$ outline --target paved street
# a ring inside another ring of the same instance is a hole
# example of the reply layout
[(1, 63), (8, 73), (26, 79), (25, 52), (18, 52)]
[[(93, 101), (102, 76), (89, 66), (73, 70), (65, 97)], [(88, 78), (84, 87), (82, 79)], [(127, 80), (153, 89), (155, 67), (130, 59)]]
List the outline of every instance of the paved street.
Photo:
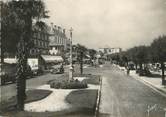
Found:
[(102, 74), (103, 78), (102, 94), (101, 98), (100, 109), (100, 117), (148, 117), (148, 112), (147, 114), (148, 106), (154, 106), (156, 103), (156, 109), (154, 109), (149, 113), (149, 117), (165, 117), (164, 114), (163, 108), (165, 108), (166, 106), (166, 98), (155, 92), (155, 91), (144, 84), (125, 74), (116, 67), (108, 64), (96, 71), (94, 68), (93, 70), (87, 69), (86, 72), (93, 73)]

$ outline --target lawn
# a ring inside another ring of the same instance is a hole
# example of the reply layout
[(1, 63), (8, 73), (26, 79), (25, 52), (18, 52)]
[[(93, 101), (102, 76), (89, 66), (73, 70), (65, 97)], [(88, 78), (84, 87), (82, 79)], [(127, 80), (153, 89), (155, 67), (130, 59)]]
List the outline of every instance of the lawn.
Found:
[[(21, 112), (14, 110), (12, 110), (14, 108), (9, 108), (7, 109), (11, 109), (11, 110), (7, 110), (8, 113), (4, 115), (8, 115), (9, 115), (13, 117), (90, 117), (94, 116), (95, 109), (96, 105), (97, 96), (98, 94), (98, 90), (96, 89), (80, 89), (76, 90), (73, 90), (66, 98), (66, 102), (70, 103), (73, 106), (69, 109), (57, 112), (33, 112), (21, 111)], [(50, 94), (51, 92), (52, 91), (42, 90), (31, 90), (27, 91), (27, 98), (26, 103), (39, 100), (44, 98)], [(79, 74), (76, 76), (84, 77), (88, 77), (88, 79), (85, 79), (81, 82), (84, 82), (92, 84), (99, 84), (100, 78), (101, 77), (89, 74), (85, 74), (81, 75)], [(68, 79), (68, 74), (67, 74), (62, 75), (62, 76), (48, 82), (46, 83), (49, 84), (52, 82), (58, 81), (56, 82), (67, 81)], [(14, 97), (15, 99), (17, 98), (15, 97)], [(12, 98), (11, 101), (13, 100)], [(4, 114), (4, 112), (2, 113)], [(1, 116), (1, 112), (0, 114)]]
[(72, 109), (70, 109), (76, 112), (85, 113), (90, 113), (94, 114), (96, 105), (97, 96), (98, 90), (75, 90), (77, 91), (73, 91), (66, 97), (66, 101), (72, 105)]
[[(27, 103), (40, 100), (45, 98), (46, 97), (51, 94), (52, 91), (46, 90), (40, 90), (37, 89), (33, 90), (28, 90), (26, 93), (27, 97), (25, 101), (25, 103)], [(0, 115), (2, 113), (11, 112), (16, 110), (16, 96), (14, 97), (8, 100), (10, 101), (6, 102), (2, 102), (0, 105)]]
[(68, 78), (68, 74), (67, 73), (63, 74), (63, 75), (59, 77), (55, 77), (54, 79), (47, 82), (47, 84), (50, 84), (52, 82), (57, 82), (66, 81), (70, 78)]
[(88, 78), (83, 80), (82, 82), (89, 84), (99, 85), (100, 83), (100, 76), (96, 75), (90, 75)]

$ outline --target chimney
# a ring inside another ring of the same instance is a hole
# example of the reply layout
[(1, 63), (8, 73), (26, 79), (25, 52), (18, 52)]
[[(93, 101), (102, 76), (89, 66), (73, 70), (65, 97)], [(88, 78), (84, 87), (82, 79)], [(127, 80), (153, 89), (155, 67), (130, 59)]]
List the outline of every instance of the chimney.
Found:
[(63, 29), (63, 33), (65, 34), (65, 29)]
[(53, 25), (54, 25), (52, 21), (51, 26), (52, 30), (54, 28)]
[(54, 25), (55, 24), (51, 23), (51, 32), (54, 32)]
[(57, 28), (57, 26), (55, 24), (54, 27), (55, 31)]
[(58, 28), (59, 32), (61, 29), (61, 27), (59, 25)]

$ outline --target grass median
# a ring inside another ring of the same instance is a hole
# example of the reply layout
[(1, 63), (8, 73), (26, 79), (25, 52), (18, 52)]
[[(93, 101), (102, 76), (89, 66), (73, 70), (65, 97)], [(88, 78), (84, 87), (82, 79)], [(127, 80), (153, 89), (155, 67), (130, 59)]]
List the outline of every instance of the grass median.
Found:
[[(12, 115), (15, 117), (57, 117), (55, 116), (62, 117), (89, 117), (93, 115), (94, 115), (95, 110), (96, 106), (96, 102), (98, 93), (98, 89), (93, 89), (85, 88), (81, 89), (80, 88), (76, 89), (69, 89), (67, 90), (72, 90), (65, 98), (65, 102), (70, 104), (72, 108), (68, 108), (68, 109), (56, 112), (29, 112), (25, 111), (19, 112), (15, 110), (15, 111), (10, 112), (10, 115)], [(27, 97), (26, 103), (39, 100), (44, 98), (48, 96), (51, 92), (46, 92), (43, 90), (29, 90), (27, 93)], [(100, 83), (100, 77), (98, 76), (93, 75), (89, 74), (85, 74), (83, 75), (78, 77), (79, 80), (79, 77), (85, 77), (87, 78), (79, 82), (82, 82), (88, 84), (99, 85)], [(69, 75), (65, 74), (61, 77), (57, 78), (48, 82), (47, 83), (47, 84), (51, 84), (53, 82), (63, 82), (68, 80), (68, 76)], [(54, 101), (59, 101), (57, 100), (56, 100)]]
[[(43, 99), (52, 93), (52, 91), (47, 90), (35, 89), (34, 90), (30, 90), (26, 91), (26, 97), (27, 95), (25, 102), (26, 103), (28, 103), (36, 101)], [(16, 109), (17, 100), (16, 96), (13, 97), (9, 99), (9, 100), (5, 102), (1, 102), (0, 107), (0, 111), (1, 111), (0, 113), (4, 113), (12, 111), (15, 111)]]
[(71, 110), (78, 113), (90, 114), (94, 114), (96, 105), (97, 95), (98, 91), (97, 90), (93, 90), (87, 89), (89, 90), (80, 90), (72, 91), (66, 98), (66, 100), (69, 104), (73, 105), (72, 106)]

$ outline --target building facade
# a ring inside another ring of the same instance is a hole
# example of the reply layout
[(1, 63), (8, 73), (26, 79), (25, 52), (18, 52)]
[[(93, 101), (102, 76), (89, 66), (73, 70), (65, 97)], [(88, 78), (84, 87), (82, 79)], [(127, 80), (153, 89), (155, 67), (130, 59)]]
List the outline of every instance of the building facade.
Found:
[(35, 27), (33, 29), (32, 43), (32, 47), (30, 51), (30, 55), (33, 57), (37, 57), (37, 56), (42, 54), (44, 55), (48, 55), (49, 53), (49, 38), (50, 34), (48, 33), (46, 29), (45, 30), (41, 30)]
[(71, 43), (69, 39), (67, 38), (66, 34), (65, 29), (63, 29), (59, 26), (53, 25), (53, 24), (52, 22), (50, 29), (49, 45), (49, 53), (52, 55), (64, 55), (64, 53), (69, 52), (70, 47), (70, 43)]

